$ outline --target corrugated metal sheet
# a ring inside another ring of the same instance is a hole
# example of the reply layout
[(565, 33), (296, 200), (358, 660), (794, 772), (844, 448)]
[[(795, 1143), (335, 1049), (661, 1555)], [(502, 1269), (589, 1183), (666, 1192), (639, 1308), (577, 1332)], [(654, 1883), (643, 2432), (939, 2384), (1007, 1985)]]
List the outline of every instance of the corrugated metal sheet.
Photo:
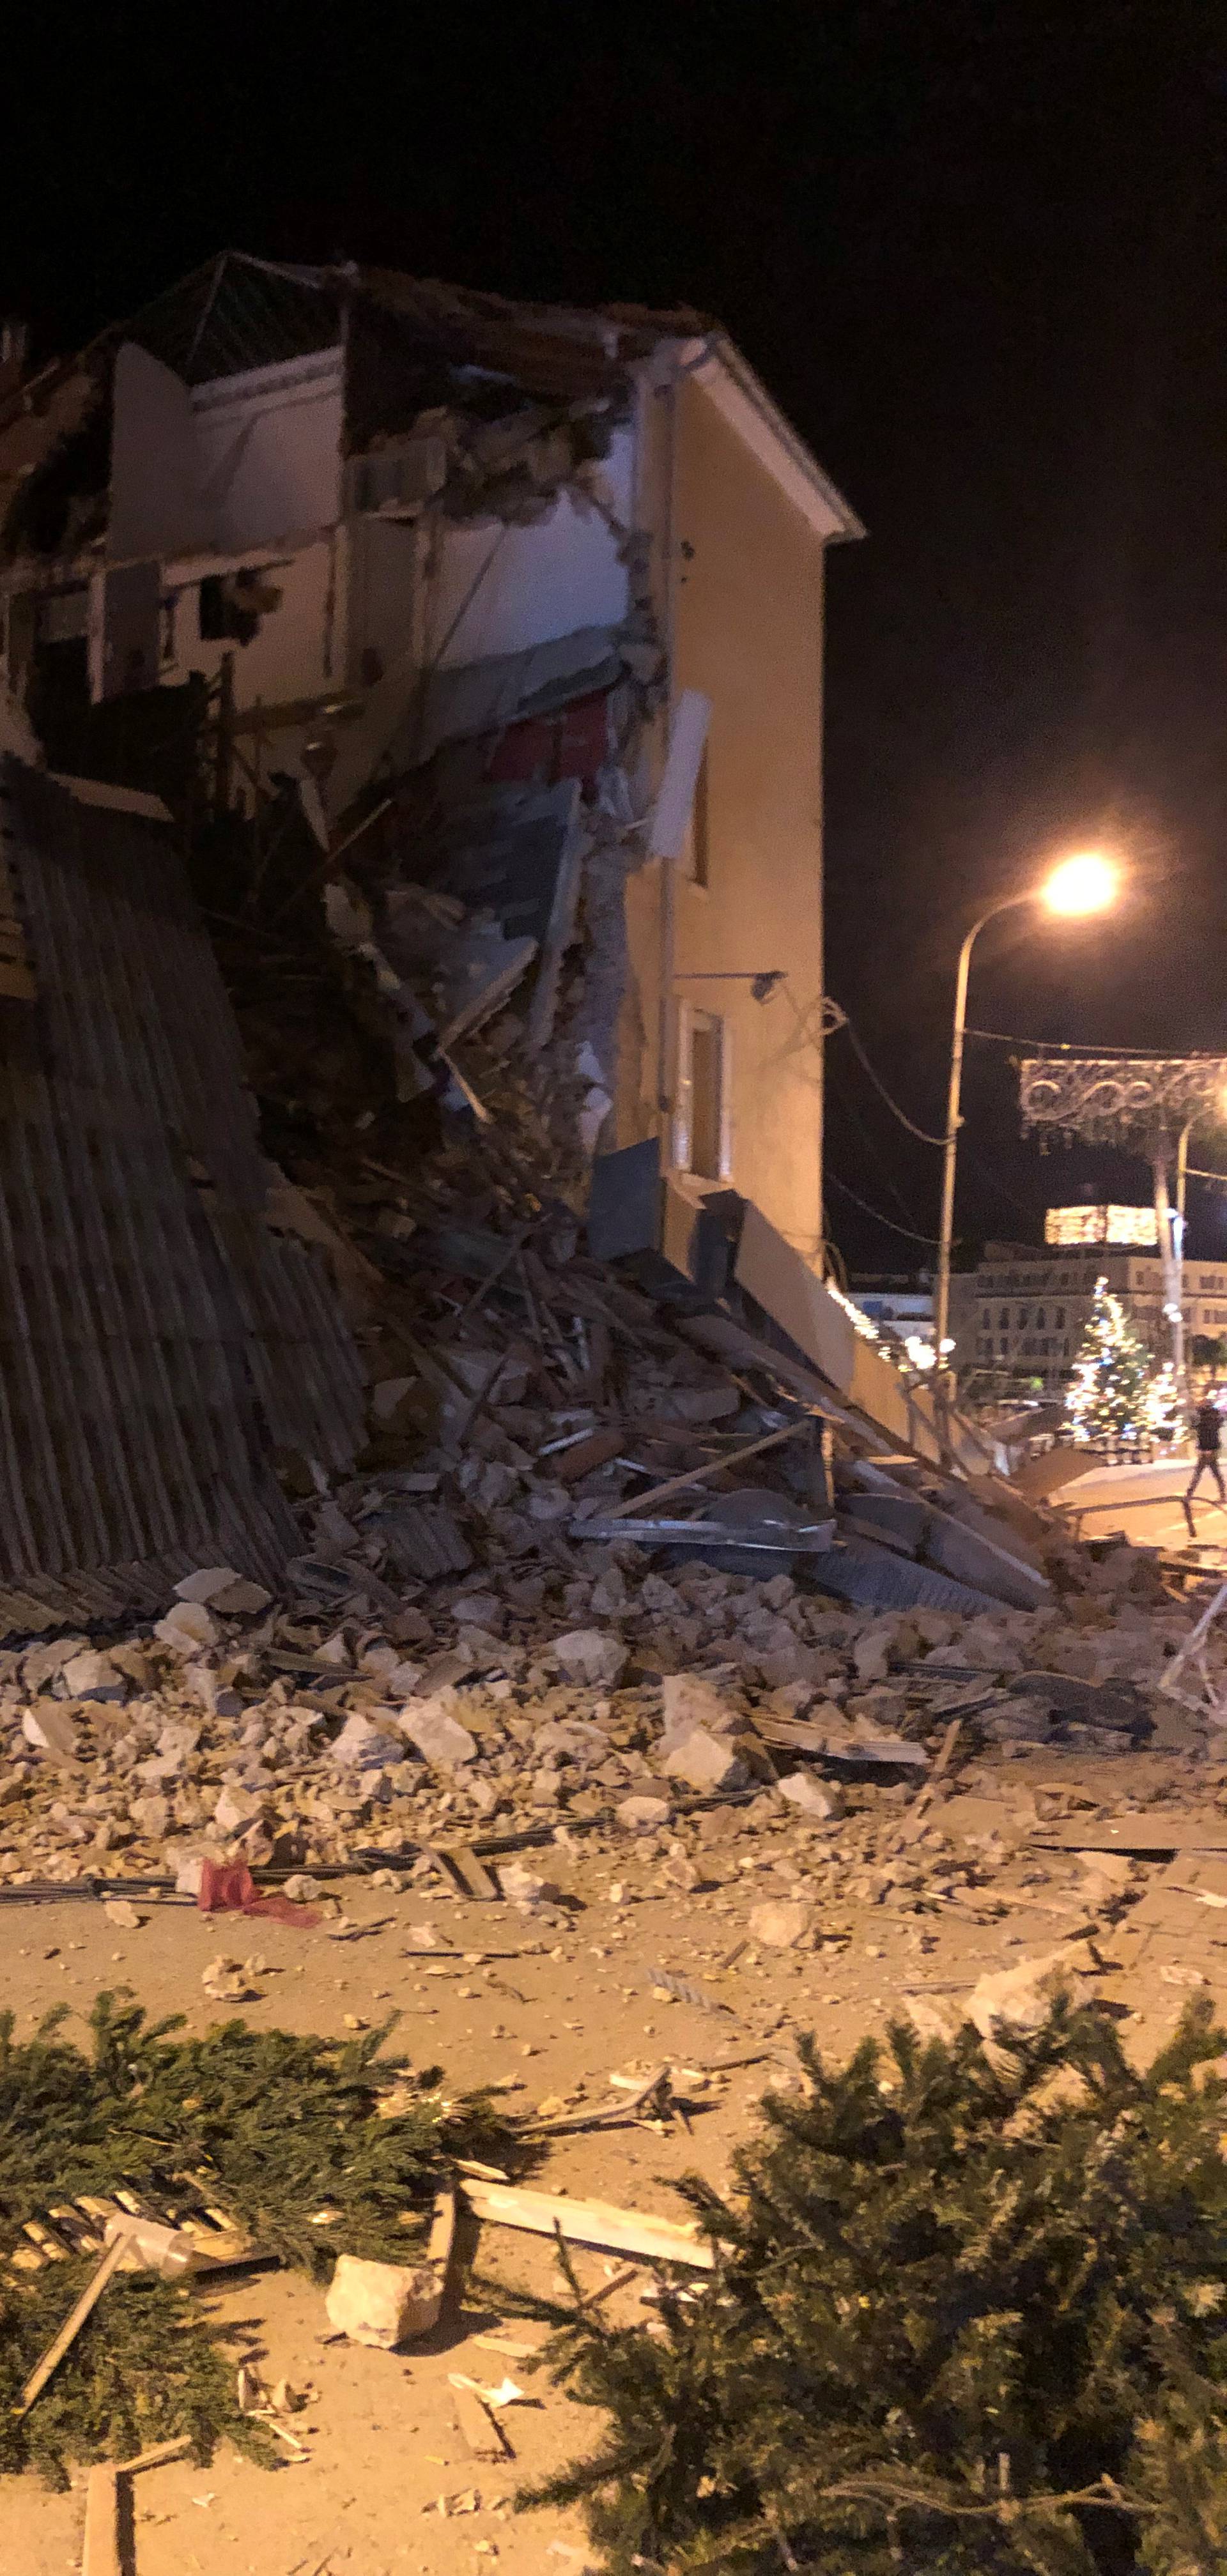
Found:
[(813, 1571), (819, 1589), (858, 1605), (889, 1610), (922, 1607), (956, 1611), (969, 1616), (982, 1611), (1001, 1613), (1001, 1600), (862, 1540), (842, 1542), (818, 1562)]
[(284, 1445), (343, 1468), (362, 1435), (360, 1367), (317, 1253), (273, 1235), (263, 1220), (266, 1177), (232, 1015), (171, 835), (155, 823), (77, 803), (63, 787), (10, 759), (0, 780), (0, 839), (26, 926), (39, 1000), (0, 1005), (0, 1612), (9, 1625), (93, 1615), (164, 1594), (168, 1575), (208, 1555), (271, 1574), (300, 1541), (270, 1468), (271, 1449)]

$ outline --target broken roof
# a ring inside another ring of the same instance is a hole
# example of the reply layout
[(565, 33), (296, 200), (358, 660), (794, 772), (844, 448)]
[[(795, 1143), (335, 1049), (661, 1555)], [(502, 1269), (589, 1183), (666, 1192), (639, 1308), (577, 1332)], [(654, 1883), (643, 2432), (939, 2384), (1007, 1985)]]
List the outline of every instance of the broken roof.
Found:
[(461, 373), (559, 403), (625, 397), (635, 370), (666, 342), (681, 345), (689, 370), (699, 358), (717, 365), (752, 403), (760, 425), (823, 494), (841, 533), (860, 535), (859, 524), (719, 323), (688, 307), (659, 311), (625, 303), (587, 309), (524, 301), (348, 261), (316, 266), (272, 262), (227, 249), (176, 283), (132, 316), (108, 326), (83, 353), (49, 366), (0, 404), (0, 435), (44, 408), (71, 379), (106, 365), (123, 339), (134, 340), (192, 386), (307, 356), (351, 337), (364, 323), (411, 363), (404, 390), (411, 398), (413, 370), (420, 371), (416, 402), (423, 408), (443, 395), (443, 380)]
[(573, 398), (617, 390), (631, 367), (664, 338), (692, 338), (717, 327), (691, 309), (654, 313), (635, 307), (580, 309), (525, 302), (347, 261), (324, 266), (290, 265), (227, 249), (177, 282), (133, 315), (106, 327), (78, 358), (55, 362), (0, 405), (0, 426), (89, 355), (102, 355), (122, 338), (134, 339), (192, 385), (287, 361), (336, 344), (355, 305), (396, 316), (423, 347), (453, 364), (499, 375), (545, 398)]

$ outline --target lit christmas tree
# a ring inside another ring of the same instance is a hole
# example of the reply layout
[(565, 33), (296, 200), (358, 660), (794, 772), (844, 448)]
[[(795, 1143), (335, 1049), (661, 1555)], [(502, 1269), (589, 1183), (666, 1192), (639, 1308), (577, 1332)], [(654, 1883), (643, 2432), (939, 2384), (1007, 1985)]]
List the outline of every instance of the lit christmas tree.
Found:
[(1156, 1400), (1165, 1411), (1173, 1396), (1170, 1365), (1161, 1370), (1126, 1316), (1120, 1299), (1108, 1289), (1106, 1278), (1101, 1276), (1096, 1284), (1091, 1316), (1076, 1360), (1068, 1397), (1065, 1429), (1075, 1443), (1100, 1445), (1138, 1440), (1156, 1426)]

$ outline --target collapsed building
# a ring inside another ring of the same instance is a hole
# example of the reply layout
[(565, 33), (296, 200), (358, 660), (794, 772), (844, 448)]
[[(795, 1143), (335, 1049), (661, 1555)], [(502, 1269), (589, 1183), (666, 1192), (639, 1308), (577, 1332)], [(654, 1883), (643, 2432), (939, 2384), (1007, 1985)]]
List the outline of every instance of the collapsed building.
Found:
[[(309, 1543), (328, 1553), (327, 1497), (364, 1458), (401, 1475), (402, 1575), (457, 1572), (474, 1537), (513, 1554), (572, 1508), (596, 1517), (665, 1463), (708, 1472), (722, 1445), (629, 1415), (609, 1336), (638, 1332), (597, 1271), (607, 1261), (782, 1355), (795, 1404), (852, 1443), (862, 1587), (892, 1601), (991, 1576), (1029, 1601), (1035, 1568), (1001, 1567), (999, 1524), (975, 1537), (933, 1467), (992, 1474), (993, 1453), (900, 1376), (823, 1272), (821, 716), (824, 551), (859, 525), (721, 328), (690, 313), (541, 308), (359, 267), (289, 268), (226, 252), (70, 359), (24, 381), (11, 334), (0, 406), (0, 704), (10, 813), (6, 1010), (22, 1020), (45, 1131), (31, 1188), (16, 1087), (1, 1178), (0, 1313), (29, 1402), (11, 1470), (13, 1620), (100, 1614), (122, 1566), (129, 1599), (204, 1550), (259, 1578)], [(810, 1453), (794, 1480), (815, 1529), (834, 1500), (830, 1456)], [(784, 1418), (750, 1391), (735, 1429), (773, 1441)], [(517, 1445), (503, 1421), (517, 1371), (536, 1400)], [(574, 1453), (564, 1494), (538, 1474), (537, 1451)], [(100, 1500), (110, 1475), (145, 1503), (125, 1518)], [(110, 1166), (89, 1136), (125, 1129)], [(694, 1352), (659, 1373), (685, 1390)], [(482, 1529), (457, 1525), (492, 1490)], [(936, 1569), (900, 1581), (900, 1554)]]
[(588, 1148), (666, 1135), (665, 1162), (697, 1183), (742, 1186), (807, 1257), (821, 1248), (821, 690), (824, 549), (858, 524), (723, 331), (693, 315), (535, 308), (359, 267), (291, 268), (225, 253), (71, 361), (14, 391), (0, 420), (0, 498), (6, 498), (3, 675), (57, 768), (186, 797), (190, 747), (206, 732), (219, 795), (257, 811), (297, 777), (319, 837), (382, 878), (375, 925), (357, 924), (395, 973), (416, 966), (442, 926), (422, 891), (483, 918), (447, 996), (451, 1026), (519, 990), (531, 1050), (554, 1035), (560, 960), (578, 936), (587, 946), (586, 991), (566, 1030)]

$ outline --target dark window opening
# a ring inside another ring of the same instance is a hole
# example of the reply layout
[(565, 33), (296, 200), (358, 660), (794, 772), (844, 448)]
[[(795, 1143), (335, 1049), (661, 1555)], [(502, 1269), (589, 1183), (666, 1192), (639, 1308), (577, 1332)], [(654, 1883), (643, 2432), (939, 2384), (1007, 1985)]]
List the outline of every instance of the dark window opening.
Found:
[(245, 645), (257, 634), (262, 616), (280, 605), (281, 591), (255, 570), (243, 569), (231, 574), (206, 576), (199, 585), (199, 633), (202, 641), (233, 640)]
[(696, 1176), (714, 1179), (721, 1178), (721, 1161), (723, 1090), (722, 1067), (722, 1028), (717, 1020), (705, 1025), (695, 1024), (692, 1039), (692, 1140), (690, 1169)]

